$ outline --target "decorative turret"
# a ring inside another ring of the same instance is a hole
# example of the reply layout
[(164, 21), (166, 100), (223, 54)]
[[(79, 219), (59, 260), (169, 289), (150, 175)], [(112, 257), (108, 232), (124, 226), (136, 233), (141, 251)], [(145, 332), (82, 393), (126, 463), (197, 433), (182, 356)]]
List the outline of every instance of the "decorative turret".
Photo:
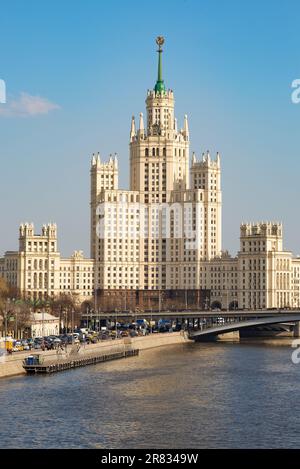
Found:
[(143, 113), (140, 113), (139, 128), (139, 135), (140, 137), (144, 137), (145, 130), (144, 128), (144, 124)]
[(134, 141), (133, 140), (136, 136), (135, 122), (135, 118), (136, 117), (132, 116), (131, 124), (130, 137), (130, 141)]
[(155, 93), (165, 93), (166, 91), (165, 85), (162, 76), (162, 55), (163, 49), (162, 51), (162, 46), (164, 43), (164, 38), (163, 36), (159, 36), (156, 38), (156, 42), (159, 47), (158, 52), (159, 56), (158, 57), (158, 75), (154, 90), (155, 90)]
[(175, 118), (174, 121), (174, 126), (175, 134), (177, 134), (178, 130), (177, 118)]
[(211, 158), (209, 151), (206, 152), (208, 153), (202, 153), (202, 158), (198, 161), (195, 152), (193, 152), (192, 157), (192, 168), (196, 169), (207, 168), (216, 169), (220, 170), (220, 165), (221, 167), (220, 160), (220, 154), (218, 153), (216, 154), (216, 158), (214, 159)]
[(172, 138), (174, 134), (174, 95), (172, 90), (166, 90), (166, 89), (162, 75), (162, 46), (164, 42), (164, 38), (160, 36), (155, 40), (159, 47), (158, 52), (159, 55), (158, 60), (158, 75), (154, 90), (148, 90), (146, 99), (147, 115), (147, 122), (146, 126), (147, 132), (147, 136), (168, 136), (168, 138)]
[(115, 153), (114, 156), (114, 164), (115, 168), (118, 168), (118, 162), (117, 153)]
[(189, 140), (189, 134), (188, 119), (186, 114), (184, 117), (184, 123), (183, 134), (186, 140)]
[(100, 153), (98, 151), (97, 156), (94, 152), (92, 155), (91, 162), (91, 169), (96, 168), (101, 165)]

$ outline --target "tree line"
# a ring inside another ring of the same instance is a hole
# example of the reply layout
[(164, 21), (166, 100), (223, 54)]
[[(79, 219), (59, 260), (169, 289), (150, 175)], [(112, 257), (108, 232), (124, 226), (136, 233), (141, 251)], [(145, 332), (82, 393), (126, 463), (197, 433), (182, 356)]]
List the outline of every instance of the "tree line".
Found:
[(83, 307), (78, 300), (78, 296), (74, 294), (68, 294), (62, 293), (53, 298), (52, 297), (44, 298), (32, 298), (21, 293), (19, 289), (9, 284), (4, 278), (0, 278), (0, 335), (4, 336), (5, 332), (15, 337), (23, 337), (26, 330), (29, 335), (30, 327), (33, 321), (33, 313), (44, 311), (60, 319), (60, 325), (63, 325), (61, 332), (66, 332), (72, 330), (75, 326), (79, 326)]

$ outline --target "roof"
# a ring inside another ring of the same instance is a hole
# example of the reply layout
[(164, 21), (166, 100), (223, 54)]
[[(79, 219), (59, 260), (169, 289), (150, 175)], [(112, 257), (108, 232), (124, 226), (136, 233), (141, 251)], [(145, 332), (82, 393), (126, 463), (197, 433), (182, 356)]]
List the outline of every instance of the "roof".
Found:
[(58, 321), (59, 319), (59, 318), (49, 314), (50, 313), (43, 312), (45, 313), (39, 312), (37, 313), (32, 313), (32, 316), (34, 321), (38, 321), (47, 320), (47, 321), (51, 320), (55, 321), (54, 320)]

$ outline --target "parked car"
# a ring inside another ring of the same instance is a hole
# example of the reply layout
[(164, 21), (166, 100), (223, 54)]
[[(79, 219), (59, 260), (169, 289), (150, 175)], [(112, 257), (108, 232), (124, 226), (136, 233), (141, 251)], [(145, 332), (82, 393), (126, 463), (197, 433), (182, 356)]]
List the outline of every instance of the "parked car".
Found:
[(146, 328), (149, 326), (149, 322), (145, 319), (137, 319), (136, 322), (137, 326), (141, 327)]
[(29, 345), (27, 340), (22, 340), (21, 343), (23, 347), (23, 350), (30, 350), (31, 347)]
[(98, 337), (99, 337), (100, 340), (108, 340), (109, 338), (109, 334), (107, 333), (100, 333)]
[(15, 341), (13, 344), (12, 351), (14, 352), (23, 351), (24, 349), (24, 348), (21, 342), (19, 341)]
[(217, 320), (217, 324), (224, 324), (225, 323), (225, 319), (221, 317), (218, 317)]
[(170, 320), (166, 319), (160, 319), (158, 322), (158, 331), (161, 332), (167, 332), (172, 331), (172, 324)]

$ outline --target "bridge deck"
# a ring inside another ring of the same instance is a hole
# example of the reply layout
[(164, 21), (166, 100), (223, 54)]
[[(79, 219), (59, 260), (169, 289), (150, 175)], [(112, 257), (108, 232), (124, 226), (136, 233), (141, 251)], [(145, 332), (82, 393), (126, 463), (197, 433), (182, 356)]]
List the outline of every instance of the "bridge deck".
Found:
[[(273, 315), (272, 317), (258, 318), (231, 322), (214, 326), (206, 327), (202, 329), (189, 331), (189, 336), (192, 340), (202, 336), (215, 335), (236, 331), (244, 328), (255, 327), (255, 326), (275, 324), (282, 323), (292, 323), (300, 321), (300, 313), (296, 314)], [(224, 317), (224, 315), (220, 315), (220, 317)]]
[(179, 318), (192, 318), (235, 317), (251, 318), (272, 317), (283, 315), (289, 316), (293, 315), (295, 316), (300, 315), (300, 310), (255, 310), (251, 311), (239, 310), (234, 310), (230, 311), (159, 311), (141, 311), (136, 313), (134, 312), (114, 312), (85, 314), (81, 315), (83, 319), (89, 319), (89, 320), (110, 318), (114, 319), (129, 318), (133, 319), (136, 318)]

